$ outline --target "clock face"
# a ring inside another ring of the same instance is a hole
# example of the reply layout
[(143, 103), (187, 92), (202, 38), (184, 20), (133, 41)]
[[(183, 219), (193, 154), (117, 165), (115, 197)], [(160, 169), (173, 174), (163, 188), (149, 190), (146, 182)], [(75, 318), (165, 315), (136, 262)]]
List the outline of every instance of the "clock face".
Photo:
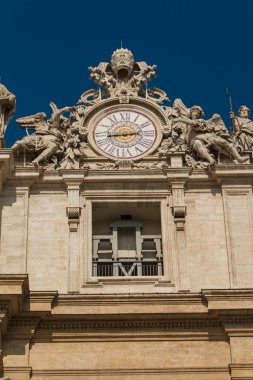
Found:
[(134, 111), (126, 109), (109, 113), (98, 121), (94, 127), (92, 139), (94, 142), (97, 149), (103, 154), (113, 159), (126, 160), (137, 159), (150, 152), (154, 149), (157, 138), (157, 131), (153, 121), (149, 117), (138, 111)]

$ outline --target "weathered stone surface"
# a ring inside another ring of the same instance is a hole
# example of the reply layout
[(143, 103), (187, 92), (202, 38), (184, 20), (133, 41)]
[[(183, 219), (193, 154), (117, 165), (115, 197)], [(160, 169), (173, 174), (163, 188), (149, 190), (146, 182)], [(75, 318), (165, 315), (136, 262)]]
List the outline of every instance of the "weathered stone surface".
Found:
[[(91, 77), (100, 89), (85, 91), (77, 105), (59, 109), (51, 102), (52, 115), (49, 119), (42, 113), (18, 119), (20, 127), (36, 131), (15, 144), (12, 150), (0, 148), (0, 376), (14, 380), (82, 379), (125, 380), (136, 379), (207, 380), (251, 379), (253, 375), (253, 241), (252, 237), (253, 219), (252, 197), (253, 169), (250, 143), (242, 149), (240, 137), (250, 126), (249, 114), (230, 117), (238, 127), (231, 138), (219, 114), (205, 120), (200, 106), (187, 107), (177, 98), (172, 107), (165, 107), (166, 95), (162, 90), (145, 88), (148, 81), (154, 77), (156, 68), (143, 62), (135, 62), (131, 52), (124, 48), (114, 51), (111, 61), (90, 69)], [(247, 119), (248, 127), (240, 124), (241, 118)]]

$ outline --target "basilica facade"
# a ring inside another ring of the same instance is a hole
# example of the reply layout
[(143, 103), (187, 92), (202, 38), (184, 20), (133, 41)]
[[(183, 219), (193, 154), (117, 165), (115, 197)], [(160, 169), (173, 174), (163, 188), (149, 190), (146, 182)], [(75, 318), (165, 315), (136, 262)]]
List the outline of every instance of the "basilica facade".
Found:
[(218, 113), (206, 120), (202, 107), (196, 105), (186, 106), (180, 98), (170, 103), (164, 90), (147, 85), (156, 75), (156, 66), (136, 61), (128, 49), (118, 49), (113, 53), (109, 62), (102, 62), (96, 67), (90, 67), (90, 76), (96, 88), (85, 91), (75, 105), (61, 108), (51, 101), (52, 114), (48, 117), (44, 112), (16, 119), (25, 136), (9, 149), (5, 148), (4, 135), (8, 124), (15, 112), (16, 97), (4, 86), (0, 85), (0, 365), (1, 379), (22, 380), (95, 379), (206, 380), (253, 379), (253, 209), (252, 196), (253, 174), (253, 123), (248, 106), (241, 106), (237, 115), (230, 113), (232, 128), (231, 134)]

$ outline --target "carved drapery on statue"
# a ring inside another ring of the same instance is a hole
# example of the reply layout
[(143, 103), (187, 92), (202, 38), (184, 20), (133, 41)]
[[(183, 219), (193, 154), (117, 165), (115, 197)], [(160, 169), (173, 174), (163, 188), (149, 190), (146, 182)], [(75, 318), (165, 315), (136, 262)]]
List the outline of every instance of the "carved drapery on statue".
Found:
[[(86, 168), (102, 170), (111, 169), (164, 169), (169, 167), (169, 156), (180, 153), (184, 158), (185, 165), (194, 168), (206, 168), (215, 164), (225, 162), (243, 163), (249, 158), (243, 154), (253, 149), (253, 123), (249, 118), (249, 109), (241, 106), (238, 116), (231, 115), (233, 123), (233, 135), (230, 135), (220, 115), (215, 114), (209, 119), (204, 119), (204, 112), (200, 106), (186, 107), (180, 99), (176, 99), (172, 107), (164, 105), (169, 101), (165, 92), (157, 87), (148, 88), (148, 82), (156, 76), (156, 65), (151, 66), (143, 62), (136, 62), (131, 51), (120, 48), (113, 53), (110, 62), (102, 62), (96, 67), (89, 67), (90, 79), (99, 87), (84, 92), (75, 106), (59, 108), (51, 101), (52, 115), (48, 118), (44, 112), (17, 119), (18, 125), (26, 131), (27, 135), (13, 145), (14, 153), (18, 159), (27, 156), (23, 164), (59, 169), (71, 169)], [(15, 108), (15, 97), (5, 88), (5, 98), (10, 103), (2, 103), (1, 109), (3, 132)]]
[(244, 106), (240, 106), (238, 111), (238, 115), (236, 117), (231, 111), (230, 116), (232, 120), (232, 130), (233, 138), (235, 145), (237, 149), (240, 153), (251, 152), (252, 152), (253, 148), (253, 122), (250, 118), (249, 120), (250, 113), (250, 109), (246, 106), (242, 105)]
[[(31, 162), (35, 167), (41, 164), (45, 164), (50, 167), (61, 168), (74, 168), (76, 169), (80, 167), (80, 159), (85, 157), (85, 153), (81, 150), (85, 147), (85, 142), (80, 142), (79, 129), (84, 111), (82, 107), (65, 107), (59, 110), (53, 102), (49, 103), (53, 111), (51, 117), (47, 120), (45, 113), (38, 113), (34, 115), (17, 119), (17, 123), (25, 130), (36, 130), (31, 134), (26, 136), (14, 144), (12, 148), (14, 152), (23, 151), (33, 152), (36, 156)], [(63, 115), (69, 112), (69, 118)]]
[(200, 106), (194, 106), (189, 109), (183, 103), (180, 99), (175, 99), (172, 109), (167, 109), (167, 112), (171, 127), (171, 134), (158, 150), (162, 154), (176, 151), (184, 151), (186, 164), (194, 168), (201, 167), (206, 167), (219, 162), (221, 155), (227, 156), (240, 163), (244, 162), (248, 159), (241, 156), (233, 144), (233, 141), (226, 128), (219, 114), (214, 114), (209, 120), (203, 120), (204, 112)]

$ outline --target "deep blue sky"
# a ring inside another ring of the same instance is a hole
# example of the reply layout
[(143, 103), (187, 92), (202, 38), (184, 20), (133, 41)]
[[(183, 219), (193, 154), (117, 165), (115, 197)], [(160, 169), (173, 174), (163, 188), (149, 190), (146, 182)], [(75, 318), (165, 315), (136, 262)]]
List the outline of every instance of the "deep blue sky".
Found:
[(234, 109), (237, 110), (239, 105), (245, 104), (253, 108), (253, 1), (249, 0), (234, 1), (222, 0), (158, 0), (151, 2), (142, 0), (114, 1), (54, 0), (13, 0), (1, 2), (1, 24), (0, 71), (1, 81), (17, 96), (17, 111), (7, 130), (7, 147), (11, 146), (15, 140), (24, 135), (24, 131), (17, 127), (14, 119), (43, 111), (50, 115), (49, 101), (54, 101), (58, 107), (74, 105), (82, 92), (94, 86), (88, 79), (88, 66), (95, 66), (101, 61), (109, 61), (113, 51), (120, 46), (120, 41), (133, 52), (136, 61), (144, 60), (149, 64), (158, 64), (158, 77), (149, 84), (164, 89), (171, 100), (180, 97), (188, 107), (197, 104), (203, 107), (208, 118), (214, 113), (220, 113), (229, 128), (229, 106), (226, 91), (227, 86), (232, 90)]

